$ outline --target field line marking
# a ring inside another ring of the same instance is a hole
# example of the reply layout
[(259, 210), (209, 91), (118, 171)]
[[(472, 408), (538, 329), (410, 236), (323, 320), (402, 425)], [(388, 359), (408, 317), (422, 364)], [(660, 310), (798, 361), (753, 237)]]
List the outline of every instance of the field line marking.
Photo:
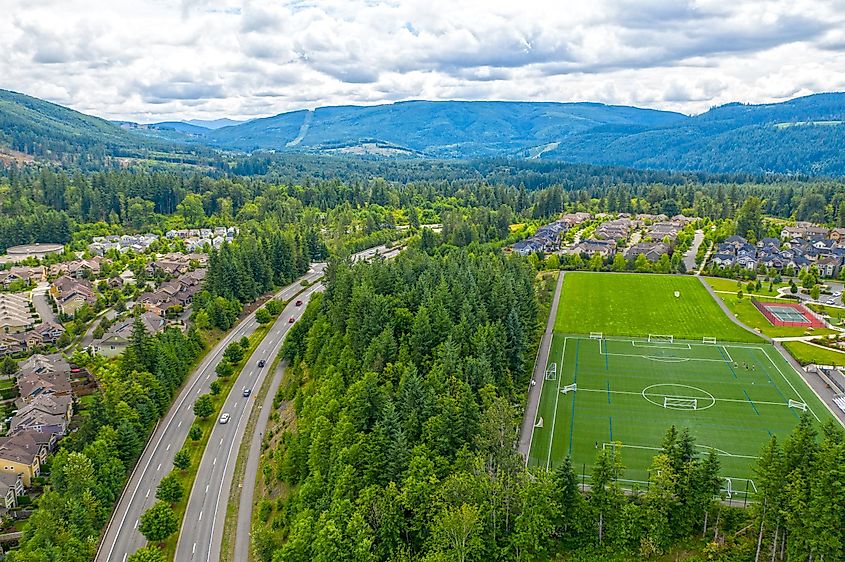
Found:
[(733, 367), (733, 362), (729, 362), (727, 361), (727, 357), (725, 357), (724, 347), (723, 345), (721, 349), (720, 347), (720, 352), (725, 360), (725, 361), (729, 368), (734, 378), (738, 380), (737, 374), (736, 373)]
[[(573, 441), (574, 423), (575, 409), (576, 397), (577, 391), (572, 393), (571, 415), (570, 428), (569, 443), (568, 454), (571, 458)], [(576, 350), (575, 367), (573, 383), (577, 383), (578, 366), (580, 346), (580, 340), (576, 340)]]
[[(615, 394), (637, 396), (642, 396), (641, 392), (586, 388), (578, 388), (577, 392), (597, 392)], [(648, 393), (649, 395), (658, 396), (668, 396), (689, 399), (702, 399), (702, 396), (687, 396), (676, 394)], [(781, 406), (788, 407), (788, 403), (765, 401), (756, 401), (753, 403), (760, 405)], [(746, 399), (714, 398), (716, 402), (743, 403), (747, 403)]]
[(751, 405), (753, 409), (758, 416), (760, 415), (754, 403), (751, 399), (746, 390), (743, 387), (743, 392), (747, 400)]
[[(785, 375), (772, 359), (769, 355), (767, 350), (763, 347), (763, 352), (775, 368), (781, 375), (782, 377), (803, 403), (807, 404), (807, 402), (795, 388)], [(821, 420), (808, 403), (807, 407), (819, 423)], [(825, 402), (822, 400), (823, 404)]]
[(673, 350), (682, 349), (691, 350), (690, 344), (686, 342), (675, 343), (671, 344), (656, 344), (645, 341), (637, 340), (630, 340), (633, 347), (651, 348), (658, 349), (668, 349)]
[(726, 356), (726, 360), (730, 362), (731, 364), (734, 363), (733, 359), (728, 350), (727, 346), (723, 345), (722, 344), (721, 348), (723, 351), (723, 356)]
[(564, 360), (567, 343), (569, 338), (565, 336), (561, 353), (560, 366), (560, 371), (557, 376), (557, 389), (555, 393), (553, 415), (551, 431), (548, 444), (547, 464), (546, 468), (549, 470), (552, 451), (552, 447), (555, 436), (556, 424), (556, 418), (560, 394), (560, 382), (562, 378), (564, 364)]

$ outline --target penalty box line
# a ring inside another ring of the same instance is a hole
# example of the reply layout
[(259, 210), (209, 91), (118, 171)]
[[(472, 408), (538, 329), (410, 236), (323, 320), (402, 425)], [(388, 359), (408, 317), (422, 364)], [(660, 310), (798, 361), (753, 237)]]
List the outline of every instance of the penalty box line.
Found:
[[(761, 457), (749, 455), (734, 454), (718, 448), (699, 444), (695, 444), (694, 446), (701, 449), (712, 450), (716, 452), (720, 456), (753, 460), (757, 460)], [(602, 448), (613, 448), (617, 447), (643, 450), (658, 451), (663, 451), (663, 448), (659, 447), (637, 445), (627, 444), (619, 442), (602, 443)]]
[[(583, 388), (579, 387), (576, 392), (597, 392), (623, 395), (642, 396), (642, 392), (624, 391), (616, 390)], [(715, 402), (743, 403), (743, 404), (747, 403), (747, 399), (738, 399), (718, 398), (714, 397)], [(781, 402), (759, 401), (755, 400), (754, 403), (756, 404), (776, 406), (789, 407), (787, 403)], [(685, 396), (677, 394), (670, 395), (673, 397), (688, 399), (696, 399), (700, 400), (704, 397), (698, 396)], [(654, 396), (668, 396), (659, 393), (655, 393)]]
[[(627, 357), (668, 362), (687, 362), (691, 361), (702, 362), (725, 363), (734, 363), (733, 359), (725, 345), (714, 347), (723, 349), (724, 357), (720, 358), (711, 358), (672, 356), (658, 357), (646, 355), (639, 353), (628, 353), (608, 352), (606, 343), (601, 343), (604, 341), (599, 339), (599, 354), (604, 356)], [(692, 350), (692, 346), (687, 343), (685, 348), (657, 346), (651, 345), (637, 345), (636, 340), (626, 340), (631, 342), (632, 347), (638, 347), (646, 349), (683, 349)], [(712, 349), (714, 345), (707, 345), (708, 349)]]

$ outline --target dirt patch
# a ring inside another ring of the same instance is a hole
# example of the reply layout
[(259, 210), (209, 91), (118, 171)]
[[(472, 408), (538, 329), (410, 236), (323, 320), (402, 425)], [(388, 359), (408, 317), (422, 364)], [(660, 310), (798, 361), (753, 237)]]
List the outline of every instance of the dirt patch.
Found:
[(0, 163), (5, 165), (20, 164), (26, 164), (34, 162), (35, 160), (33, 156), (7, 148), (0, 148)]

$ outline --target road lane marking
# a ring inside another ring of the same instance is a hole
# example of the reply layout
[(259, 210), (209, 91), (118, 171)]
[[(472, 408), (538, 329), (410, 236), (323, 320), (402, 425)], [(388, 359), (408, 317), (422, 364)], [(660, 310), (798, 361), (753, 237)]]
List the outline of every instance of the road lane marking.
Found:
[(205, 488), (205, 493), (207, 494), (209, 489), (209, 485), (207, 484)]
[(171, 447), (171, 446), (170, 442), (167, 446), (166, 451), (169, 451)]
[(156, 470), (159, 471), (160, 471), (161, 467), (161, 463), (160, 462)]
[(221, 438), (220, 441), (220, 445), (222, 446), (224, 439), (225, 438)]
[(198, 521), (201, 521), (202, 519), (203, 511), (200, 511), (198, 519)]
[(182, 421), (180, 421), (177, 426), (177, 428), (181, 427), (182, 423)]
[(213, 466), (216, 465), (216, 460), (217, 460), (216, 456), (213, 460)]
[(134, 525), (134, 528), (137, 529), (139, 523), (139, 519), (138, 521), (137, 519)]
[(150, 493), (150, 489), (148, 489), (145, 496), (145, 499), (148, 498)]

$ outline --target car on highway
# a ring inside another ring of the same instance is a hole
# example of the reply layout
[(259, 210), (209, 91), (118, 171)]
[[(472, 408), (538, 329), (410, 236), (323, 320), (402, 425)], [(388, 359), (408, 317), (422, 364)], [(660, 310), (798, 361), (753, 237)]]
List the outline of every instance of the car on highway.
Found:
[(293, 317), (290, 317), (288, 322), (290, 323), (294, 323), (295, 321), (295, 317), (291, 316)]
[(244, 387), (242, 393), (244, 397), (249, 397), (251, 393), (251, 389), (247, 387)]
[(295, 304), (295, 306), (300, 307), (303, 303), (303, 301), (301, 300), (297, 300)]
[(258, 367), (260, 368), (264, 367), (266, 363), (264, 359), (262, 359), (258, 361)]
[(228, 413), (224, 413), (219, 417), (219, 423), (221, 424), (227, 424), (230, 418), (230, 414)]

